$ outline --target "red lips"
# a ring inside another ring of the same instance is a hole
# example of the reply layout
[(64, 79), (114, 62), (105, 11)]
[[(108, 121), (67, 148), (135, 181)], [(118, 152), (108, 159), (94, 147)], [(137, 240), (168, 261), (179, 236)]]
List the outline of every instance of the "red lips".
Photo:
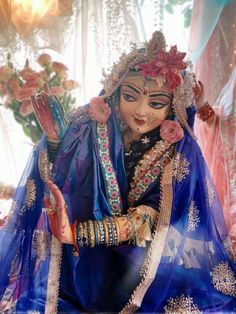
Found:
[(146, 122), (146, 120), (144, 120), (133, 117), (134, 121), (137, 125), (144, 125)]

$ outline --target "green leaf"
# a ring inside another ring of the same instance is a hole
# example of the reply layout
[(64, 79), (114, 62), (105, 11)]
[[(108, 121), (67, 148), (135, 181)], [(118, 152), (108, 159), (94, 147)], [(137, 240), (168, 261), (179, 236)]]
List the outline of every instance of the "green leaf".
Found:
[(184, 27), (187, 28), (190, 26), (192, 14), (192, 9), (189, 8), (185, 11), (184, 16)]
[(177, 5), (178, 4), (178, 0), (168, 0), (168, 4), (173, 5)]
[(173, 8), (171, 4), (166, 4), (164, 7), (167, 12), (171, 14), (173, 14)]

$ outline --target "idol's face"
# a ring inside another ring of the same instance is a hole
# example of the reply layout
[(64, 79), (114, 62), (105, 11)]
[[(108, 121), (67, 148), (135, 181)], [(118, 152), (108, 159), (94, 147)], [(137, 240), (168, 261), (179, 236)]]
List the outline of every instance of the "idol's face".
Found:
[(144, 76), (133, 77), (129, 75), (122, 84), (121, 89), (120, 112), (121, 116), (126, 123), (130, 131), (140, 137), (143, 134), (154, 129), (160, 125), (163, 120), (165, 120), (170, 110), (172, 100), (172, 96), (166, 87), (158, 87), (156, 81), (152, 80), (145, 80)]

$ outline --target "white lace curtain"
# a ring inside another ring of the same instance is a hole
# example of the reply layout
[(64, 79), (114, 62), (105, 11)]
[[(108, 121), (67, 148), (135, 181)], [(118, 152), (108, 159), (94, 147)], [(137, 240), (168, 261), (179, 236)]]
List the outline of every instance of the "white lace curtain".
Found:
[[(34, 69), (38, 55), (43, 52), (47, 52), (57, 61), (61, 61), (69, 67), (70, 78), (77, 80), (81, 86), (76, 93), (77, 101), (76, 106), (82, 105), (93, 96), (98, 94), (102, 87), (100, 83), (103, 68), (107, 69), (122, 53), (130, 49), (130, 42), (139, 44), (149, 39), (154, 30), (163, 29), (173, 43), (187, 41), (187, 36), (183, 35), (180, 14), (177, 18), (171, 15), (164, 17), (164, 0), (158, 0), (74, 0), (38, 0), (47, 5), (48, 13), (44, 11), (40, 13), (43, 20), (38, 21), (37, 9), (31, 5), (37, 1), (27, 0), (0, 0), (0, 66), (6, 62), (6, 52), (11, 52), (14, 65), (22, 67), (27, 57)], [(0, 116), (4, 115), (5, 122), (1, 124), (0, 149), (4, 156), (1, 161), (0, 181), (16, 185), (27, 159), (28, 152), (31, 148), (30, 140), (23, 135), (19, 125), (9, 128), (8, 124), (10, 120), (14, 126), (14, 120), (9, 112), (0, 112)], [(14, 5), (19, 5), (23, 12), (22, 20), (19, 11), (12, 12)], [(16, 142), (24, 149), (18, 151)], [(12, 175), (8, 176), (7, 171), (11, 168)], [(176, 29), (176, 34), (173, 34), (172, 28)], [(11, 138), (11, 147), (7, 144)], [(27, 16), (36, 17), (26, 19)], [(28, 25), (31, 20), (32, 26)], [(166, 17), (167, 22), (163, 23)]]

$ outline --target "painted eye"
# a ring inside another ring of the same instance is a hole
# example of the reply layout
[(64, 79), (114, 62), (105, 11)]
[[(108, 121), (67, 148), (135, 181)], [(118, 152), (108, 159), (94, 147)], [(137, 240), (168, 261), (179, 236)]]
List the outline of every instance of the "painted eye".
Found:
[(124, 93), (122, 94), (125, 100), (131, 102), (137, 101), (135, 100), (137, 99), (133, 96), (127, 93)]
[(156, 109), (161, 109), (169, 104), (164, 104), (160, 102), (151, 102), (148, 104), (151, 108)]

